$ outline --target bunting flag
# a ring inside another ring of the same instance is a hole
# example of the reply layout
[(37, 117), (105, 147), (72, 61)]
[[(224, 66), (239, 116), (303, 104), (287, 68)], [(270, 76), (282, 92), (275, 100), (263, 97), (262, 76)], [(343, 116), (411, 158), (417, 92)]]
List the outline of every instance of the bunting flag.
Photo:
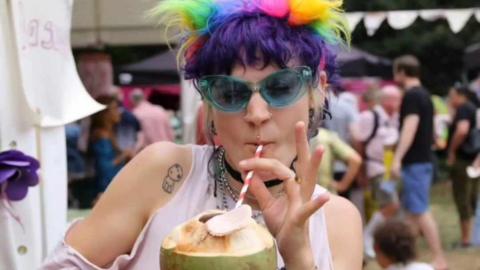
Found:
[(392, 11), (388, 13), (387, 17), (388, 23), (393, 29), (399, 30), (404, 29), (408, 27), (414, 23), (417, 18), (419, 14), (419, 12), (415, 11)]
[(366, 30), (367, 28), (367, 34), (372, 37), (383, 22), (387, 16), (387, 12), (375, 12), (373, 13), (368, 13), (364, 18), (364, 23)]
[(443, 19), (447, 21), (450, 28), (453, 33), (459, 33), (465, 26), (472, 16), (480, 23), (480, 8), (468, 8), (464, 9), (436, 9), (414, 10), (390, 11), (362, 12), (351, 12), (346, 14), (347, 20), (351, 30), (354, 31), (357, 26), (362, 20), (369, 36), (373, 36), (386, 19), (388, 25), (394, 29), (399, 30), (404, 29), (412, 25), (419, 17), (426, 21), (435, 21), (441, 19)]

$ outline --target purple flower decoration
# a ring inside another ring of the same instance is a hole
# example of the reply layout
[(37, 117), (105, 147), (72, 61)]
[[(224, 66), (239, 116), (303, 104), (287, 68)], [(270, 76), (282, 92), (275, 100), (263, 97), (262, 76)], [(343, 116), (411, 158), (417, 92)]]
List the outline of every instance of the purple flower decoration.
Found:
[(6, 196), (8, 200), (15, 201), (19, 201), (25, 198), (28, 192), (28, 188), (37, 185), (39, 181), (37, 171), (39, 168), (39, 162), (34, 158), (16, 150), (10, 150), (8, 151), (0, 152), (0, 191), (1, 189), (0, 198)]

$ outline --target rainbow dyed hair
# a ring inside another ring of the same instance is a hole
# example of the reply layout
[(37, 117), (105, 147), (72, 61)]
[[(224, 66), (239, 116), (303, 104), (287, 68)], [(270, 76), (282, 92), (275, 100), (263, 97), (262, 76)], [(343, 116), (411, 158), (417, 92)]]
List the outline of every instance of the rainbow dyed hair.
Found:
[(350, 40), (350, 34), (341, 8), (343, 0), (163, 0), (151, 11), (152, 15), (159, 17), (162, 24), (166, 25), (167, 29), (174, 28), (179, 31), (180, 39), (182, 43), (179, 53), (179, 59), (184, 57), (185, 61), (182, 66), (185, 72), (185, 79), (197, 79), (204, 75), (217, 74), (229, 74), (235, 64), (241, 64), (245, 66), (263, 64), (263, 67), (273, 63), (282, 68), (286, 67), (289, 62), (294, 60), (310, 67), (317, 74), (318, 69), (326, 70), (330, 84), (335, 81), (336, 71), (334, 48), (340, 45), (348, 44)]

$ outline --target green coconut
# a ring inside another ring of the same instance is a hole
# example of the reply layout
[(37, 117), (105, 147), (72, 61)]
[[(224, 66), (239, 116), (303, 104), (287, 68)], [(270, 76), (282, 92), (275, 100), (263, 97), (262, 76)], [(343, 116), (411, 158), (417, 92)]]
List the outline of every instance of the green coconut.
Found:
[(180, 270), (184, 269), (193, 270), (238, 270), (257, 269), (268, 270), (277, 268), (277, 256), (275, 243), (273, 238), (266, 228), (258, 224), (250, 217), (248, 217), (249, 221), (228, 235), (218, 236), (211, 234), (207, 228), (206, 222), (212, 218), (225, 212), (213, 210), (204, 213), (176, 227), (164, 240), (161, 247), (160, 262), (161, 270)]

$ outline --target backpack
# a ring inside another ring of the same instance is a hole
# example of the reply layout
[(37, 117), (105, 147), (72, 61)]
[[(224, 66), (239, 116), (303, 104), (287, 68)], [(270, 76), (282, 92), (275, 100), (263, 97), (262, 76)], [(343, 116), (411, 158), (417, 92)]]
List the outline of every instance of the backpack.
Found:
[[(365, 145), (365, 150), (371, 141), (375, 136), (379, 127), (379, 116), (377, 111), (373, 110), (373, 109), (369, 111), (371, 111), (374, 117), (374, 124), (373, 129), (371, 133), (364, 143)], [(365, 156), (366, 158), (366, 153)]]
[[(358, 144), (358, 149), (356, 149), (361, 156), (364, 160), (364, 161), (371, 160), (367, 155), (366, 150), (369, 144), (376, 135), (377, 131), (379, 127), (379, 116), (378, 112), (373, 109), (369, 111), (373, 114), (374, 118), (374, 123), (372, 131), (367, 139), (359, 145)], [(366, 169), (365, 162), (363, 162), (361, 167), (358, 173), (356, 181), (359, 186), (362, 187), (366, 186), (368, 183), (368, 179), (366, 175)]]

